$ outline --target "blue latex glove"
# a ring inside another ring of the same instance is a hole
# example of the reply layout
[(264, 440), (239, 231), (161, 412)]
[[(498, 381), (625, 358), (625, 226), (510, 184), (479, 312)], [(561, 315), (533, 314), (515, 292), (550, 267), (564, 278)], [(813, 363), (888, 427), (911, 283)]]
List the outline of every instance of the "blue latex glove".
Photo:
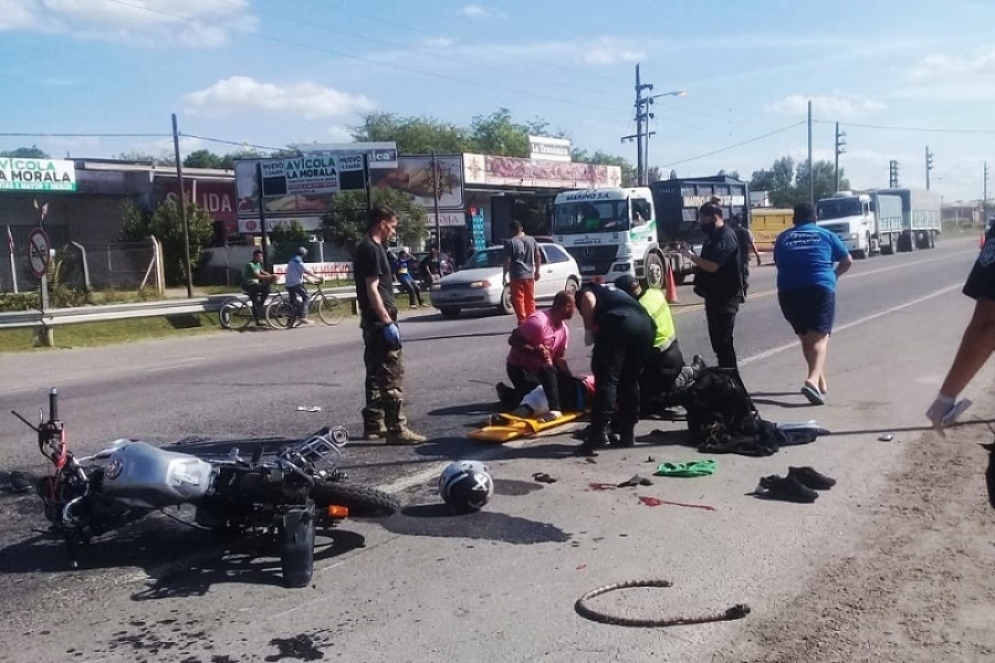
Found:
[(401, 342), (400, 333), (397, 324), (392, 322), (393, 323), (388, 324), (383, 327), (383, 334), (389, 345), (394, 346), (400, 346)]

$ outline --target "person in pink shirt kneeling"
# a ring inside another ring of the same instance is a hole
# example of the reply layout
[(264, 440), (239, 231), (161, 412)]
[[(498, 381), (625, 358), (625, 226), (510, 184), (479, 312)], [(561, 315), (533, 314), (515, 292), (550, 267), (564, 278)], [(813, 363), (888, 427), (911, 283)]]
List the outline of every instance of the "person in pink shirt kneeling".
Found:
[(575, 308), (574, 298), (568, 292), (562, 291), (556, 295), (550, 308), (537, 311), (525, 318), (509, 337), (510, 350), (506, 365), (508, 377), (512, 383), (511, 388), (502, 382), (496, 385), (498, 396), (503, 406), (513, 408), (519, 404), (524, 396), (539, 386), (543, 387), (551, 412), (557, 417), (561, 411), (560, 392), (561, 383), (571, 383), (573, 376), (565, 359), (566, 350), (569, 342), (569, 329), (567, 323), (573, 316)]

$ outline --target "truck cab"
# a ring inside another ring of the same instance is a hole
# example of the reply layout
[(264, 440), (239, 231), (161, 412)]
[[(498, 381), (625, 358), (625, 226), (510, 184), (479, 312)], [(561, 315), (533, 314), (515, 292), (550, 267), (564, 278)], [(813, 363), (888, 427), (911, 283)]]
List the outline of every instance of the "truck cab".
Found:
[(577, 260), (583, 282), (608, 283), (625, 273), (642, 277), (642, 265), (647, 254), (656, 241), (656, 217), (651, 190), (643, 187), (570, 191), (559, 194), (554, 202), (553, 234), (556, 242), (560, 244)]
[(877, 250), (875, 219), (871, 196), (867, 194), (850, 191), (840, 191), (830, 197), (818, 201), (816, 208), (818, 224), (840, 237), (853, 256), (861, 259), (869, 257), (873, 250)]

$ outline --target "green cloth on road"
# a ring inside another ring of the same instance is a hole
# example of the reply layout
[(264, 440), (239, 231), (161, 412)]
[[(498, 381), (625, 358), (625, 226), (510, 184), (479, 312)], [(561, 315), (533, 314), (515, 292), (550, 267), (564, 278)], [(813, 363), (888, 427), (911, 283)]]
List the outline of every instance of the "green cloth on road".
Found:
[(654, 474), (659, 476), (680, 477), (698, 477), (712, 475), (717, 469), (717, 463), (715, 460), (708, 459), (704, 460), (685, 463), (671, 463), (667, 462), (660, 464)]

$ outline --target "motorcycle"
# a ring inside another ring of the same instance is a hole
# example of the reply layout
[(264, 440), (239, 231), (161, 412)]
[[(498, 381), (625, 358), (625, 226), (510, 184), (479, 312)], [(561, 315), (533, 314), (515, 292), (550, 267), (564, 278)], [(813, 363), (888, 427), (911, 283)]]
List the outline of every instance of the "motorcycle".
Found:
[(259, 531), (274, 537), (279, 548), (284, 586), (297, 588), (309, 585), (313, 572), (316, 527), (334, 527), (348, 516), (373, 517), (392, 515), (399, 507), (396, 497), (372, 487), (346, 482), (347, 474), (337, 469), (349, 435), (343, 427), (325, 427), (279, 450), (274, 458), (263, 460), (261, 447), (245, 460), (236, 447), (226, 458), (208, 460), (195, 455), (164, 450), (139, 440), (119, 439), (94, 455), (77, 458), (67, 446), (65, 424), (58, 418), (58, 390), (50, 390), (48, 420), (40, 408), (37, 427), (16, 411), (10, 411), (37, 433), (39, 450), (53, 464), (53, 473), (38, 480), (35, 488), (43, 503), (51, 534), (65, 541), (70, 567), (79, 567), (79, 548), (95, 538), (169, 507), (194, 506), (196, 527), (227, 535)]

